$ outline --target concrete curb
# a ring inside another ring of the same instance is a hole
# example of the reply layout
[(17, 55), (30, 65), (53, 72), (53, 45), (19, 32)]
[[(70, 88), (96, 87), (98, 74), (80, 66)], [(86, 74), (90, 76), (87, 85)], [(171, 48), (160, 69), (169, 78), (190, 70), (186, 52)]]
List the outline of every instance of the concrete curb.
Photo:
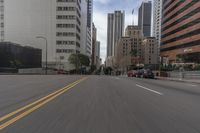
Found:
[(200, 84), (200, 79), (199, 82), (189, 80), (185, 80), (173, 79), (161, 77), (156, 77), (156, 79), (161, 80), (167, 80), (171, 81), (180, 82), (191, 83)]

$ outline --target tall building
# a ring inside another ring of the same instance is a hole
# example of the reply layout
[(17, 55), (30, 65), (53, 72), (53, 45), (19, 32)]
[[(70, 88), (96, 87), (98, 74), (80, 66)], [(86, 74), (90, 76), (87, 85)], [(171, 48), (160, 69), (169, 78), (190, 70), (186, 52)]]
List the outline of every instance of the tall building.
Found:
[[(81, 3), (81, 53), (82, 53), (88, 56), (89, 57), (91, 57), (92, 49), (92, 43), (91, 45), (92, 40), (92, 36), (91, 31), (92, 31), (90, 26), (92, 22), (91, 21), (91, 17), (92, 19), (91, 13), (88, 13), (89, 11), (91, 12), (93, 11), (91, 9), (89, 10), (88, 7), (89, 9), (88, 4), (89, 0), (82, 0)], [(89, 7), (91, 8), (93, 7)]]
[(3, 42), (4, 40), (4, 0), (0, 0), (0, 41)]
[(43, 56), (42, 61), (45, 62), (45, 41), (41, 39), (36, 39), (37, 36), (42, 36), (46, 38), (48, 42), (48, 67), (63, 69), (67, 70), (74, 69), (74, 66), (69, 63), (68, 58), (72, 53), (82, 53), (88, 55), (91, 53), (91, 36), (90, 31), (88, 27), (87, 28), (88, 22), (88, 12), (88, 5), (87, 0), (40, 0), (19, 0), (21, 1), (5, 0), (5, 10), (6, 14), (5, 19), (5, 41), (9, 41), (20, 44), (25, 45), (29, 45), (43, 49)]
[(96, 62), (97, 70), (99, 68), (101, 64), (100, 51), (100, 41), (97, 41), (96, 44), (96, 51), (95, 49), (96, 53)]
[(113, 46), (113, 28), (114, 18), (114, 14), (110, 13), (109, 12), (108, 16), (107, 20), (108, 18), (107, 23), (107, 57), (109, 57), (113, 55), (113, 50), (112, 52)]
[(91, 30), (92, 27), (93, 17), (93, 0), (87, 0), (87, 28), (88, 26)]
[(93, 22), (92, 24), (92, 51), (91, 64), (94, 66), (96, 63), (96, 48), (97, 34), (97, 30)]
[(112, 56), (116, 55), (115, 54), (115, 50), (117, 43), (117, 42), (124, 34), (124, 26), (125, 16), (125, 12), (120, 11), (116, 11), (113, 13), (109, 13), (108, 15), (107, 34), (107, 57)]
[(161, 26), (162, 12), (162, 0), (154, 0), (153, 7), (153, 37), (155, 37), (158, 43), (159, 48), (160, 47), (161, 37)]
[[(82, 4), (80, 0), (70, 1), (57, 0), (56, 13), (56, 40), (56, 58), (60, 59), (61, 64), (63, 65), (61, 69), (69, 70), (74, 67), (69, 63), (68, 59), (69, 57), (72, 53), (82, 53), (85, 51), (86, 39), (87, 27), (86, 29), (87, 16), (87, 12), (83, 11), (87, 11), (87, 4), (85, 0), (82, 1)], [(86, 35), (85, 36), (85, 37), (82, 36)]]
[(191, 63), (200, 63), (200, 22), (199, 24), (200, 18), (200, 1), (198, 0), (191, 0), (193, 1), (187, 0), (188, 1), (179, 0), (173, 1), (169, 0), (165, 0), (164, 2), (163, 0), (163, 6), (162, 29), (161, 50), (161, 55), (163, 58), (164, 63), (168, 64), (169, 63), (184, 63), (182, 62)]
[(149, 2), (142, 2), (142, 3), (139, 9), (138, 20), (138, 25), (139, 27), (142, 31), (145, 37), (147, 37), (151, 36), (151, 26), (152, 10), (152, 5), (151, 1), (147, 1)]

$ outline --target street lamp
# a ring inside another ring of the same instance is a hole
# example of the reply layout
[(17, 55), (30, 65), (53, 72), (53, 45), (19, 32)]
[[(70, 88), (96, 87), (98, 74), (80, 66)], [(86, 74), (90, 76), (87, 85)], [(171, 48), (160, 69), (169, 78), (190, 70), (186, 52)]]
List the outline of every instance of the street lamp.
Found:
[(40, 39), (44, 39), (46, 43), (46, 62), (45, 73), (47, 76), (47, 53), (48, 55), (47, 51), (48, 53), (47, 49), (48, 41), (47, 43), (47, 38), (42, 36), (37, 36), (36, 38)]

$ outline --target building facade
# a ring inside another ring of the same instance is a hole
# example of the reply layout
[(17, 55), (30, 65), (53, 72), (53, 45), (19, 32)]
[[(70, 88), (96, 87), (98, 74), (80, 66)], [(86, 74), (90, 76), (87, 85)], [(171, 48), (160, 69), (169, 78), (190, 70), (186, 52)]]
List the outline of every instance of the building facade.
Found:
[(168, 64), (175, 63), (200, 63), (200, 22), (199, 24), (200, 16), (200, 1), (198, 0), (189, 0), (185, 1), (179, 0), (173, 1), (169, 0), (165, 0), (164, 2), (163, 0), (163, 11), (162, 16), (163, 14), (162, 25), (162, 29), (161, 50), (161, 55), (163, 58), (164, 63)]
[(113, 55), (113, 50), (112, 52), (113, 46), (113, 28), (114, 18), (114, 14), (110, 13), (108, 14), (107, 23), (107, 57), (109, 57)]
[(0, 41), (3, 42), (4, 40), (4, 0), (0, 0)]
[(161, 22), (162, 18), (162, 0), (154, 0), (153, 7), (153, 37), (155, 37), (158, 43), (158, 47), (160, 50), (161, 36), (161, 24), (162, 20)]
[(97, 30), (93, 22), (92, 25), (92, 51), (91, 64), (93, 66), (95, 66), (96, 62), (96, 49), (97, 35)]
[(135, 67), (142, 67), (146, 65), (157, 64), (158, 64), (158, 55), (157, 42), (155, 38), (156, 37), (144, 37), (142, 32), (138, 26), (127, 26), (125, 33), (125, 36), (121, 38), (118, 42), (118, 44), (116, 50), (117, 55), (116, 58), (116, 63), (115, 65), (117, 69), (118, 67), (118, 71), (126, 72), (130, 69), (132, 69)]
[(100, 41), (97, 41), (96, 44), (96, 51), (95, 49), (96, 53), (96, 66), (98, 70), (101, 64), (100, 50)]
[(42, 50), (41, 49), (33, 48), (34, 47), (21, 46), (21, 45), (9, 42), (0, 42), (0, 68), (14, 68), (18, 69), (23, 68), (41, 68), (42, 66), (42, 62), (41, 58), (42, 54)]
[(109, 13), (108, 15), (107, 34), (107, 57), (111, 56), (115, 56), (115, 50), (117, 43), (117, 42), (124, 34), (124, 30), (125, 12), (123, 11), (124, 12), (120, 11), (116, 11), (113, 13)]
[(139, 27), (142, 31), (145, 37), (150, 37), (151, 35), (151, 26), (152, 10), (152, 5), (151, 1), (147, 1), (149, 2), (142, 2), (142, 3), (139, 9), (138, 20), (138, 25)]
[(128, 71), (129, 67), (133, 65), (137, 66), (141, 64), (143, 64), (143, 57), (142, 48), (143, 34), (139, 27), (137, 26), (127, 26), (125, 33), (125, 37), (121, 37), (121, 38), (118, 42), (118, 44), (116, 50), (117, 55), (116, 56), (116, 61), (115, 65), (120, 71), (124, 71), (124, 72)]
[(91, 54), (90, 50), (91, 46), (91, 33), (88, 27), (87, 28), (88, 22), (88, 12), (88, 5), (87, 0), (40, 0), (19, 0), (21, 1), (5, 0), (5, 10), (6, 14), (5, 21), (5, 41), (9, 41), (20, 44), (24, 45), (28, 45), (40, 48), (43, 50), (42, 62), (46, 61), (45, 60), (45, 44), (44, 40), (36, 39), (37, 36), (42, 36), (46, 38), (48, 42), (48, 67), (56, 68), (60, 69), (69, 70), (74, 69), (74, 66), (69, 63), (68, 59), (71, 54), (76, 53), (81, 53), (87, 55)]
[(143, 47), (142, 45), (144, 63), (145, 65), (150, 64), (158, 64), (158, 45), (157, 41), (155, 37), (146, 37), (143, 41)]

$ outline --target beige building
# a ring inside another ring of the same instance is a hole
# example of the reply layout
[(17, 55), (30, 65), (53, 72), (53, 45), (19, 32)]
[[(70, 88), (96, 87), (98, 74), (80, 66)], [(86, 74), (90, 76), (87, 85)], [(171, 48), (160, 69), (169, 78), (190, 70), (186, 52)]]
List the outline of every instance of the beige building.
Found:
[(144, 64), (158, 64), (158, 45), (157, 41), (155, 37), (146, 37), (143, 41), (143, 51), (144, 55), (143, 53)]
[(130, 66), (134, 65), (138, 65), (143, 63), (142, 54), (142, 44), (143, 36), (142, 32), (139, 28), (138, 26), (128, 26), (126, 29), (125, 33), (125, 37), (122, 37), (118, 42), (118, 44), (116, 48), (116, 53), (117, 53), (115, 58), (116, 58), (115, 66), (121, 70), (119, 71), (126, 71), (128, 70)]
[(157, 64), (157, 59), (158, 55), (157, 51), (157, 43), (154, 37), (150, 37), (144, 38), (143, 35), (142, 31), (140, 30), (138, 26), (128, 26), (126, 29), (125, 33), (125, 37), (122, 37), (118, 42), (116, 49), (115, 64), (114, 66), (120, 71), (121, 71), (125, 72), (133, 67), (143, 66), (146, 64)]

